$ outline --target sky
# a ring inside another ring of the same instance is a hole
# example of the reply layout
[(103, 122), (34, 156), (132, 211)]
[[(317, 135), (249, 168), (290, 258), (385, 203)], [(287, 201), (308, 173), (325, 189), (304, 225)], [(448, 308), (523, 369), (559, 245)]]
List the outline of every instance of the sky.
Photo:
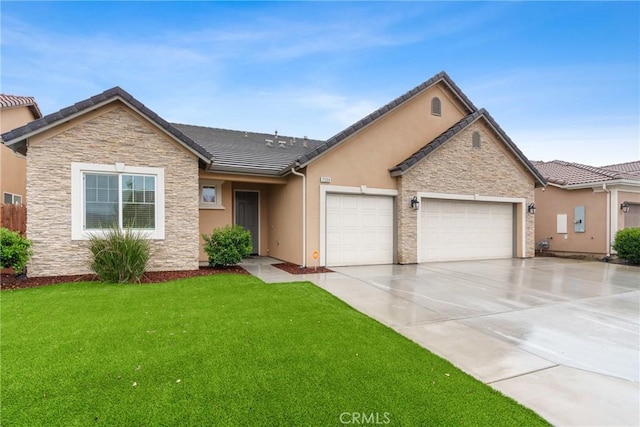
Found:
[(640, 2), (165, 2), (0, 2), (1, 93), (34, 97), (43, 113), (48, 114), (119, 85), (167, 121), (181, 123), (292, 136), (326, 139), (441, 71), (446, 71), (477, 107), (485, 107), (530, 160), (562, 160), (597, 166), (640, 160)]

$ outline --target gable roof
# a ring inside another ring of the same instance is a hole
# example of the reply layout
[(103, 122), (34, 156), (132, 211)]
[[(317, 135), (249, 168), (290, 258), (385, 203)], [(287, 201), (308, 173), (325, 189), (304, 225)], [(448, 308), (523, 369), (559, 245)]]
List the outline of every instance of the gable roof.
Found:
[[(290, 166), (297, 158), (324, 143), (323, 141), (269, 134), (205, 127), (173, 123), (172, 125), (214, 155), (214, 162), (209, 166), (208, 170), (216, 172), (241, 173), (278, 176), (286, 174), (290, 170)], [(267, 141), (271, 141), (271, 145), (267, 145)]]
[(42, 117), (42, 114), (34, 98), (32, 97), (21, 96), (4, 94), (0, 94), (0, 109), (6, 109), (18, 107), (28, 107), (28, 108), (36, 120)]
[[(534, 162), (535, 166), (546, 179), (551, 183), (561, 186), (567, 186), (583, 184), (600, 183), (617, 180), (628, 180), (640, 182), (640, 174), (631, 173), (615, 170), (615, 167), (626, 168), (633, 167), (628, 164), (612, 165), (605, 167), (597, 167), (576, 163), (572, 163), (559, 160), (554, 160), (547, 162)], [(629, 162), (639, 164), (640, 162)]]
[(10, 146), (24, 143), (26, 139), (74, 118), (112, 102), (119, 100), (138, 112), (152, 123), (205, 162), (210, 163), (213, 155), (163, 119), (120, 87), (116, 86), (99, 94), (53, 113), (40, 118), (13, 130), (0, 135), (0, 138), (5, 145)]
[(465, 107), (470, 114), (478, 109), (475, 106), (462, 91), (444, 71), (442, 71), (414, 88), (385, 105), (342, 131), (329, 139), (323, 144), (308, 152), (296, 159), (295, 166), (299, 167), (303, 167), (328, 150), (341, 143), (349, 137), (416, 96), (432, 86), (442, 82)]
[(487, 123), (503, 141), (507, 147), (523, 165), (536, 179), (536, 187), (546, 185), (546, 181), (536, 168), (526, 157), (486, 110), (483, 108), (465, 117), (451, 127), (433, 140), (428, 143), (402, 162), (390, 169), (391, 176), (401, 176), (407, 172), (421, 160), (428, 156), (434, 151), (457, 135), (477, 120), (484, 119)]

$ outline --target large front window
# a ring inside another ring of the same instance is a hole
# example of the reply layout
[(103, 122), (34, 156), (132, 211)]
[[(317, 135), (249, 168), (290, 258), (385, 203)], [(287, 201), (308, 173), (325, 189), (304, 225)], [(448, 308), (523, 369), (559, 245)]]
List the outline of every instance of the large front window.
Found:
[(84, 230), (98, 229), (116, 226), (120, 228), (155, 229), (155, 176), (118, 174), (104, 174), (84, 173), (85, 197), (85, 211)]
[(93, 235), (101, 233), (103, 229), (114, 227), (141, 230), (149, 239), (164, 239), (164, 169), (158, 168), (127, 166), (121, 163), (109, 165), (100, 164), (72, 163), (72, 240), (83, 240)]

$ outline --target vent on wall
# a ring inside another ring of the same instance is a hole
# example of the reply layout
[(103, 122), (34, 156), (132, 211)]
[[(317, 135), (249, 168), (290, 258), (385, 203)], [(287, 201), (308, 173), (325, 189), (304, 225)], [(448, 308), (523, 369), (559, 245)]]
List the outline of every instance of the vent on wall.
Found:
[(441, 114), (441, 102), (439, 98), (438, 97), (434, 97), (431, 101), (431, 114), (436, 116), (440, 116)]
[(481, 140), (479, 132), (475, 131), (472, 135), (472, 147), (475, 148), (480, 148), (481, 146)]

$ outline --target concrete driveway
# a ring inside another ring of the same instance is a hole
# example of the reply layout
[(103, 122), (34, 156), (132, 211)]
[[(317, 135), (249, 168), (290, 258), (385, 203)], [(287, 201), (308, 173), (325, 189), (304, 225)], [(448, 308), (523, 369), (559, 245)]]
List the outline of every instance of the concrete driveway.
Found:
[(640, 425), (640, 268), (593, 262), (547, 258), (421, 264), (404, 266), (395, 265), (335, 268), (336, 273), (309, 275), (304, 278), (335, 295), (356, 309), (374, 318), (451, 362), (461, 369), (534, 410), (554, 425)]

